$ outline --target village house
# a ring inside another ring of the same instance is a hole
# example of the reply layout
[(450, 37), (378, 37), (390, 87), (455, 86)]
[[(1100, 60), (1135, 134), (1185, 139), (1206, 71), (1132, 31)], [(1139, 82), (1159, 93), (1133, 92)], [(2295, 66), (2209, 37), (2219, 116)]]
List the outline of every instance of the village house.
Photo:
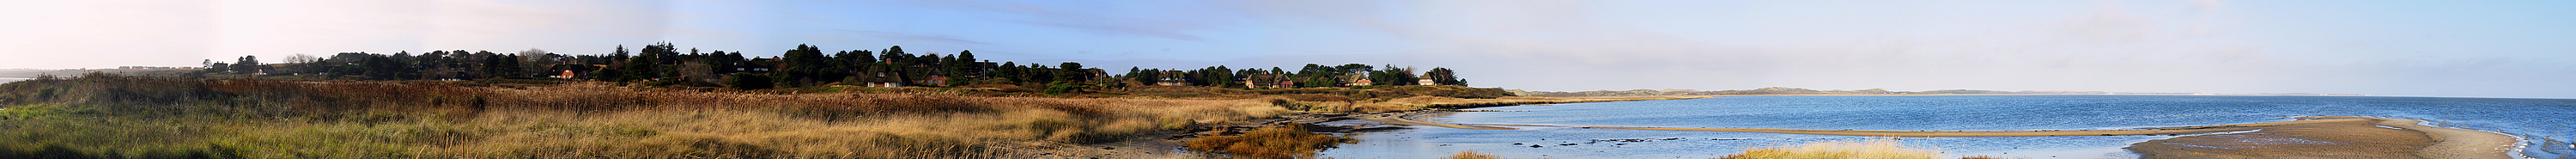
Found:
[(1155, 85), (1164, 86), (1185, 86), (1192, 85), (1183, 76), (1189, 75), (1185, 72), (1181, 71), (1163, 71), (1158, 73), (1160, 77)]
[(949, 82), (950, 78), (946, 76), (933, 74), (934, 75), (928, 75), (926, 79), (918, 82), (926, 85), (947, 86)]
[(1295, 83), (1282, 75), (1266, 73), (1261, 73), (1257, 74), (1245, 74), (1243, 80), (1245, 88), (1273, 89), (1282, 88), (1293, 88)]
[(566, 79), (570, 79), (576, 76), (575, 72), (571, 70), (562, 70), (562, 72), (557, 75), (549, 76), (547, 76), (551, 78)]
[(585, 64), (558, 64), (549, 67), (548, 70), (563, 72), (549, 77), (553, 78), (568, 79), (581, 79), (598, 70), (598, 68), (602, 68), (607, 67), (607, 65)]

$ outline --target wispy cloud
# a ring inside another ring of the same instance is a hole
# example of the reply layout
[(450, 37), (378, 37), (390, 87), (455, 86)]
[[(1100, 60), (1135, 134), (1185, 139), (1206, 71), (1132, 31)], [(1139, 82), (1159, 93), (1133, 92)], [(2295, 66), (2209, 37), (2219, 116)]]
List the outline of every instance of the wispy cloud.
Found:
[[(913, 33), (904, 33), (877, 31), (854, 30), (844, 29), (835, 29), (836, 34), (830, 35), (842, 38), (839, 39), (857, 40), (857, 37), (865, 37), (868, 39), (887, 39), (886, 43), (907, 42), (921, 42), (938, 43), (961, 44), (990, 45), (991, 43), (962, 39), (951, 36), (941, 35), (928, 35)], [(855, 37), (843, 37), (840, 36), (857, 36)]]
[[(1226, 17), (1225, 12), (1215, 10), (1193, 9), (1202, 7), (1191, 6), (1189, 2), (1176, 1), (1168, 3), (1066, 3), (1039, 5), (1016, 2), (980, 1), (917, 1), (915, 5), (929, 7), (959, 9), (974, 12), (992, 12), (1000, 15), (983, 17), (993, 20), (1040, 26), (1046, 26), (1102, 34), (1146, 36), (1195, 41), (1206, 40), (1200, 36), (1186, 33), (1192, 31), (1219, 29), (1218, 25), (1230, 24), (1237, 17)], [(1129, 6), (1122, 4), (1144, 4), (1163, 5), (1153, 7)]]

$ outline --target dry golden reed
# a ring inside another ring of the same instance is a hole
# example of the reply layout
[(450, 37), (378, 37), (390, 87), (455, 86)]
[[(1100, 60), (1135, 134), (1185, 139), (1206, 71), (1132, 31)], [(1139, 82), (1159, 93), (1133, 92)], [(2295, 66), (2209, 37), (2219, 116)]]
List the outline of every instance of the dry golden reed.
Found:
[(1927, 148), (1909, 147), (1898, 141), (1890, 139), (1873, 139), (1857, 141), (1824, 141), (1777, 147), (1750, 148), (1739, 154), (1726, 156), (1722, 159), (1859, 159), (1863, 158), (1872, 159), (1932, 159), (1937, 158), (1942, 154), (1937, 150)]
[(1291, 113), (1260, 99), (1205, 100), (1099, 98), (979, 97), (932, 91), (893, 93), (776, 93), (617, 87), (601, 83), (575, 83), (556, 85), (525, 85), (424, 81), (398, 82), (328, 82), (228, 79), (192, 79), (95, 75), (68, 79), (48, 79), (0, 85), (0, 130), (0, 137), (14, 142), (0, 144), (0, 156), (54, 154), (86, 157), (224, 155), (252, 158), (933, 158), (1017, 158), (1029, 156), (1016, 150), (1119, 141), (1137, 135), (1199, 123), (1227, 123)]
[(1317, 150), (1333, 147), (1338, 144), (1353, 142), (1353, 139), (1322, 134), (1316, 134), (1309, 132), (1298, 126), (1292, 125), (1257, 129), (1237, 136), (1219, 136), (1205, 137), (1190, 141), (1186, 144), (1189, 149), (1194, 150), (1230, 154), (1225, 158), (1270, 159), (1311, 158)]
[(1474, 151), (1470, 150), (1471, 151), (1462, 151), (1457, 153), (1450, 156), (1444, 157), (1441, 159), (1504, 159), (1504, 158), (1492, 155), (1478, 153)]

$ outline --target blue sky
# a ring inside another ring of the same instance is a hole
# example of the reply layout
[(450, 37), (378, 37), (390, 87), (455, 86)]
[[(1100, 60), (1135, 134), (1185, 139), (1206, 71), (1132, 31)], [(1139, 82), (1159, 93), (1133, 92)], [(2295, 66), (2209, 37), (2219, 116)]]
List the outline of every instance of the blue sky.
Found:
[(1049, 63), (1076, 61), (1091, 66), (1194, 68), (1215, 65), (1243, 68), (1356, 63), (1457, 69), (1478, 86), (1551, 91), (1651, 89), (1744, 89), (1764, 87), (1917, 90), (1948, 89), (2246, 93), (2343, 93), (2422, 96), (2576, 98), (2576, 33), (2576, 1), (1537, 1), (755, 1), (640, 1), (612, 0), (520, 1), (446, 0), (342, 1), (309, 0), (245, 1), (103, 1), (45, 2), (0, 7), (0, 43), (0, 68), (101, 68), (119, 66), (190, 66), (204, 60), (256, 55), (272, 61), (285, 55), (466, 49), (505, 52), (534, 49), (573, 54), (601, 54), (619, 45), (635, 46), (665, 41), (703, 50), (733, 50), (771, 57), (798, 44), (815, 44), (827, 50), (873, 50), (899, 44), (911, 51), (947, 53), (970, 49), (986, 59)]

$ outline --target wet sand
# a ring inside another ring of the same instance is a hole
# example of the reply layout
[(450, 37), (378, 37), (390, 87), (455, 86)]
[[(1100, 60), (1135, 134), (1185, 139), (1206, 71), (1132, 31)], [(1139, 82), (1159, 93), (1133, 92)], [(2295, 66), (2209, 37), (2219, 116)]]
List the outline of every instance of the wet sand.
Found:
[(2473, 130), (2437, 127), (2421, 125), (2422, 121), (2410, 119), (2387, 119), (2378, 124), (2384, 125), (2427, 133), (2437, 143), (2417, 153), (2428, 158), (2451, 159), (2471, 159), (2512, 158), (2509, 154), (2518, 142), (2518, 138), (2497, 133)]
[(2337, 122), (2275, 126), (2252, 132), (2198, 135), (2155, 140), (2132, 144), (2128, 149), (2140, 153), (2142, 158), (2237, 158), (2242, 159), (2265, 158), (2355, 158), (2398, 159), (2425, 158), (2414, 152), (2433, 150), (2426, 148), (2437, 141), (2424, 132), (2376, 127), (2381, 120), (2360, 122)]
[[(2206, 134), (2155, 140), (2134, 144), (2128, 149), (2142, 154), (2142, 158), (2426, 158), (2449, 159), (2510, 159), (2509, 151), (2517, 141), (2512, 137), (2489, 132), (2418, 125), (2421, 120), (2370, 117), (2330, 116), (2309, 116), (2290, 121), (2182, 127), (2148, 128), (2129, 130), (2050, 130), (2028, 131), (1912, 131), (1722, 128), (1606, 127), (1550, 126), (1557, 127), (1600, 129), (1742, 132), (1856, 136), (1924, 137), (1971, 137), (2171, 135)], [(1389, 124), (1434, 126), (1467, 129), (1512, 130), (1512, 128), (1485, 125), (1526, 126), (1549, 126), (1544, 125), (1488, 124), (1457, 124), (1414, 121), (1406, 117), (1430, 112), (1388, 114), (1359, 118)]]
[(2322, 116), (2308, 118), (2331, 119), (2371, 119), (2371, 123), (2329, 123), (2279, 126), (2246, 133), (2199, 135), (2156, 140), (2134, 144), (2127, 149), (2144, 154), (2143, 158), (2420, 158), (2443, 159), (2498, 159), (2511, 158), (2508, 153), (2517, 139), (2505, 135), (2481, 131), (2424, 126), (2420, 120), (2364, 117)]

